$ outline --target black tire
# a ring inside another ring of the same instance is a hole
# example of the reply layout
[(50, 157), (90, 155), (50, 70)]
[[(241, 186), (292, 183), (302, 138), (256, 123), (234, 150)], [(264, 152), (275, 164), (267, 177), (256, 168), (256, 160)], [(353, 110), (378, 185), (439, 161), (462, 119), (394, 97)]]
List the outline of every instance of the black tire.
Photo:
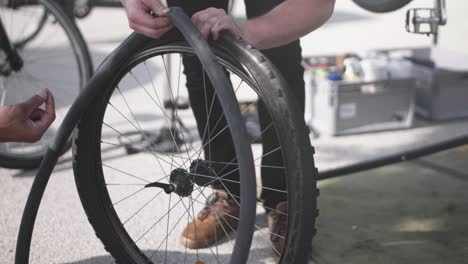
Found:
[(405, 6), (411, 2), (413, 0), (353, 0), (357, 5), (366, 10), (369, 11), (377, 13), (385, 13), (395, 11)]
[[(10, 105), (25, 100), (41, 89), (48, 88), (55, 95), (57, 114), (56, 120), (41, 141), (33, 144), (29, 143), (0, 143), (0, 166), (5, 168), (26, 169), (32, 169), (39, 166), (49, 144), (53, 139), (65, 115), (72, 103), (93, 73), (92, 61), (86, 44), (79, 30), (73, 21), (66, 15), (61, 7), (54, 0), (38, 0), (38, 5), (30, 5), (20, 6), (14, 9), (6, 7), (1, 7), (0, 18), (5, 17), (3, 21), (11, 42), (15, 45), (20, 55), (24, 60), (24, 66), (19, 72), (13, 72), (5, 77), (6, 83), (5, 88), (9, 92), (4, 94), (8, 100), (4, 103)], [(21, 30), (16, 30), (12, 25), (17, 25)], [(71, 142), (67, 148), (62, 151), (65, 152), (71, 146)], [(28, 19), (23, 18), (25, 14), (29, 15)], [(33, 25), (27, 23), (39, 23)]]
[[(317, 194), (316, 183), (317, 171), (314, 166), (313, 153), (305, 123), (282, 79), (274, 68), (263, 55), (250, 46), (231, 36), (225, 36), (212, 47), (220, 63), (232, 73), (239, 76), (263, 100), (273, 120), (272, 128), (278, 132), (282, 154), (286, 163), (283, 169), (287, 172), (288, 212), (288, 220), (287, 245), (283, 253), (281, 263), (305, 263), (311, 245), (317, 212), (316, 198)], [(109, 165), (102, 165), (103, 152), (102, 123), (109, 127), (108, 123), (103, 121), (104, 117), (112, 117), (106, 113), (106, 109), (121, 109), (113, 106), (108, 107), (108, 102), (116, 86), (120, 86), (126, 82), (122, 78), (132, 69), (137, 72), (137, 65), (148, 58), (171, 52), (189, 54), (194, 52), (183, 40), (177, 39), (165, 39), (164, 43), (151, 43), (115, 68), (108, 71), (115, 73), (108, 79), (99, 82), (108, 84), (92, 103), (92, 105), (81, 120), (74, 138), (74, 172), (80, 198), (89, 220), (108, 252), (120, 263), (149, 263), (149, 257), (144, 253), (144, 246), (134, 242), (131, 228), (127, 224), (135, 215), (124, 221), (119, 218), (126, 212), (114, 207), (112, 193), (121, 192), (111, 188)], [(132, 49), (123, 47), (120, 52), (128, 52)], [(124, 98), (121, 86), (116, 91)], [(141, 212), (148, 204), (138, 208), (137, 213)], [(257, 227), (258, 233), (265, 232), (264, 228)], [(224, 256), (223, 261), (229, 261), (230, 256)], [(135, 156), (124, 156), (129, 159), (136, 159)], [(259, 255), (250, 255), (250, 261)], [(121, 135), (117, 128), (110, 129)], [(141, 163), (145, 156), (138, 156)], [(138, 102), (144, 106), (142, 97)], [(180, 152), (179, 156), (172, 156), (177, 158), (185, 154)], [(269, 256), (272, 248), (267, 248)], [(125, 166), (123, 162), (119, 161), (119, 165)], [(170, 263), (179, 263), (172, 259)], [(120, 203), (121, 199), (113, 199)], [(263, 208), (258, 202), (258, 208)], [(113, 96), (111, 101), (117, 100)], [(103, 172), (107, 167), (107, 173)]]

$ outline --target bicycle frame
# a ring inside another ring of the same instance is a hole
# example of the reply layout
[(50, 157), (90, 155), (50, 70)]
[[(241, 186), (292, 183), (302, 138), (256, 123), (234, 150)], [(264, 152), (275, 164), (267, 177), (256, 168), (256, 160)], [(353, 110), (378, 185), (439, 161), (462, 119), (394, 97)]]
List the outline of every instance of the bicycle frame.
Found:
[(3, 73), (8, 74), (9, 69), (16, 71), (20, 70), (23, 66), (24, 63), (22, 59), (17, 52), (15, 48), (10, 41), (10, 40), (3, 25), (1, 18), (0, 20), (0, 48), (5, 52), (6, 56), (7, 66), (2, 67), (2, 72), (0, 72), (0, 75), (5, 74)]

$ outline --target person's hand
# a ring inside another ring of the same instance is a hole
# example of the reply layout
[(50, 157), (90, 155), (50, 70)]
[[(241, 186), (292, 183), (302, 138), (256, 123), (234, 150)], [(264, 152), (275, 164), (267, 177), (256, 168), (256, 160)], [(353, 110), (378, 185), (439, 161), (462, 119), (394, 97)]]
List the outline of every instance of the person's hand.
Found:
[[(139, 33), (143, 34), (150, 37), (158, 39), (167, 32), (172, 29), (173, 26), (168, 18), (163, 16), (167, 14), (170, 10), (168, 8), (161, 4), (159, 0), (121, 0), (126, 12), (129, 23), (130, 28), (134, 30)], [(186, 0), (191, 1), (193, 0)]]
[[(53, 96), (47, 88), (25, 101), (11, 106), (4, 106), (0, 107), (0, 142), (37, 142), (42, 136), (55, 119), (55, 104)], [(45, 103), (45, 110), (41, 109), (40, 106)]]
[(209, 8), (195, 13), (192, 17), (192, 21), (197, 27), (201, 32), (204, 38), (208, 39), (210, 35), (216, 40), (219, 38), (221, 32), (225, 30), (231, 31), (234, 34), (243, 37), (243, 32), (240, 25), (230, 16), (222, 9), (213, 8)]

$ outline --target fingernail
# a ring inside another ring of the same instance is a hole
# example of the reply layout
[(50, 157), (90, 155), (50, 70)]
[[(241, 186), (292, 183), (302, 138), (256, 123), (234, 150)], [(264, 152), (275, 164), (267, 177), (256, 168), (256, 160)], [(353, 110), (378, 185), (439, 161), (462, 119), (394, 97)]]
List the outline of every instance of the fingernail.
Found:
[(44, 100), (46, 100), (48, 96), (48, 89), (46, 88), (37, 93), (37, 95), (41, 96)]
[(163, 15), (167, 14), (170, 10), (170, 9), (166, 7), (162, 9), (161, 12)]

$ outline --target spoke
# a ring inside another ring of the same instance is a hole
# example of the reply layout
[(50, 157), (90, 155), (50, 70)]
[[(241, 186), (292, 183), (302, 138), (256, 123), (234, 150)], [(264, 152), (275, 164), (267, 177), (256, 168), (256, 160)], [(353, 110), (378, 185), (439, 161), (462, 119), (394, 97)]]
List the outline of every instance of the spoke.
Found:
[[(205, 144), (205, 138), (207, 130), (207, 125), (210, 123), (208, 122), (207, 123), (204, 130), (202, 138), (202, 144), (204, 144), (202, 149), (201, 150), (203, 150), (206, 145), (210, 143), (213, 139), (217, 137), (218, 135), (212, 138), (210, 138), (210, 141)], [(213, 105), (215, 100), (216, 93), (214, 90), (214, 92), (210, 108), (209, 113), (207, 113), (208, 117), (207, 121), (208, 120), (209, 122), (209, 117), (210, 117)], [(224, 111), (223, 111), (220, 116), (217, 120), (214, 126), (215, 127), (211, 129), (215, 130), (218, 126), (219, 122), (221, 121), (224, 116)], [(243, 80), (241, 80), (234, 92), (235, 93), (237, 93), (238, 90), (241, 86), (243, 82)], [(206, 96), (206, 88), (204, 90), (205, 94), (205, 101), (207, 102), (208, 100)], [(203, 75), (203, 80), (205, 87), (206, 87), (205, 82), (205, 75)], [(200, 158), (201, 152), (201, 151), (198, 154), (198, 158)], [(225, 130), (227, 126), (221, 131), (221, 132)], [(247, 110), (250, 106), (249, 107), (245, 109)], [(209, 134), (211, 134), (210, 131)], [(243, 113), (246, 111), (242, 112)]]
[[(277, 210), (270, 207), (268, 207), (264, 205), (260, 202), (256, 202), (257, 205), (260, 206), (264, 207), (264, 208), (269, 210), (272, 211), (276, 212), (283, 215), (287, 216), (288, 214), (285, 213)], [(237, 198), (240, 199), (240, 196), (232, 194), (232, 196)]]
[(152, 225), (134, 242), (137, 243), (139, 241), (149, 232), (163, 219), (164, 219), (169, 212), (169, 211), (174, 210), (172, 209), (176, 207), (174, 206), (177, 206), (180, 202), (180, 201), (176, 203), (170, 208), (171, 209), (162, 216)]
[[(195, 215), (194, 206), (194, 201), (192, 197), (192, 193), (189, 197), (191, 205), (192, 205), (192, 219), (195, 219)], [(196, 240), (198, 236), (197, 233), (197, 225), (194, 225), (195, 237)], [(196, 254), (198, 263), (200, 261), (199, 258), (199, 251), (200, 250), (196, 249)], [(200, 194), (196, 197), (198, 198), (200, 195)]]
[(141, 207), (125, 221), (121, 224), (124, 225), (127, 223), (141, 211), (150, 203), (156, 198), (164, 191), (162, 190), (160, 190), (160, 191)]
[[(251, 143), (255, 141), (256, 140), (271, 127), (272, 127), (272, 123), (270, 123), (260, 134), (260, 135), (254, 138)], [(225, 166), (218, 172), (217, 172), (218, 174), (223, 172), (229, 165), (233, 164), (233, 163), (236, 159), (236, 157), (234, 158)], [(256, 161), (264, 156), (261, 156), (261, 157), (254, 160), (255, 161)], [(221, 177), (223, 177), (222, 175)]]
[[(227, 124), (222, 130), (218, 132), (215, 136), (209, 138), (211, 139), (207, 142), (206, 143), (202, 141), (203, 145), (204, 144), (199, 153), (196, 154), (199, 156), (200, 156), (200, 152), (209, 144), (216, 138), (226, 130), (229, 126)], [(217, 126), (224, 115), (224, 111), (218, 119), (215, 126), (217, 127)], [(250, 106), (249, 106), (241, 113), (244, 113), (248, 110)], [(263, 134), (269, 126), (267, 128), (262, 131)], [(252, 143), (255, 139), (259, 138), (258, 137), (253, 140), (252, 139)], [(233, 161), (236, 159), (234, 158), (232, 161)], [(194, 156), (193, 154), (192, 158)]]
[(147, 65), (145, 60), (144, 64), (146, 69), (146, 71), (148, 76), (151, 81), (152, 86), (156, 97), (159, 103), (158, 105), (161, 105), (161, 101), (156, 90), (153, 78), (152, 78)]
[[(274, 169), (285, 169), (285, 167), (283, 166), (272, 166), (268, 165), (254, 164), (255, 167), (271, 168)], [(213, 161), (208, 161), (211, 163), (219, 164), (230, 165), (234, 165), (238, 166), (240, 164), (233, 162), (229, 162)]]
[[(193, 199), (194, 201), (207, 207), (217, 212), (229, 217), (238, 221), (240, 221), (240, 218), (229, 214), (225, 212), (223, 212), (198, 200), (198, 196), (196, 199)], [(203, 194), (202, 194), (205, 198), (206, 199), (208, 198)], [(238, 205), (240, 204), (236, 201), (236, 202)]]
[[(166, 73), (167, 82), (169, 86), (169, 91), (171, 98), (174, 103), (174, 105), (177, 105), (179, 97), (180, 85), (181, 63), (181, 57), (179, 53), (179, 72), (178, 79), (177, 96), (177, 100), (175, 100), (173, 93), (172, 85), (171, 84), (169, 74), (167, 68), (166, 63), (163, 56), (161, 57)], [(171, 121), (175, 122), (174, 118), (174, 114), (176, 120), (181, 120), (179, 115), (177, 111), (173, 111)], [(185, 138), (182, 127), (182, 123), (179, 123), (180, 132), (182, 133), (182, 137)], [(186, 144), (185, 140), (183, 140), (185, 149), (188, 150), (187, 144)], [(189, 161), (190, 163), (190, 156), (187, 151), (188, 162)], [(194, 151), (196, 151), (193, 147), (192, 143), (190, 145)], [(176, 127), (175, 123), (174, 127)]]
[[(235, 169), (221, 176), (214, 177), (205, 175), (195, 174), (191, 173), (191, 174), (196, 175), (203, 177), (213, 178), (215, 180), (212, 180), (205, 184), (205, 186), (207, 186), (215, 182), (215, 181), (219, 181), (224, 185), (222, 182), (225, 181), (233, 182), (235, 183), (239, 183), (240, 185), (240, 181), (237, 181), (226, 179), (223, 178), (225, 177), (230, 174), (230, 173), (238, 170), (238, 168)], [(266, 189), (278, 192), (286, 193), (287, 194), (288, 192), (284, 190), (275, 189), (267, 187), (262, 187), (262, 189)]]
[[(127, 136), (121, 133), (116, 129), (104, 122), (102, 124), (106, 125), (108, 127), (121, 136), (127, 138), (130, 142), (131, 143), (136, 143)], [(151, 154), (157, 159), (159, 158), (157, 156), (156, 158), (156, 153), (152, 151), (146, 149), (144, 150)], [(168, 155), (160, 153), (159, 154), (159, 155), (164, 156), (168, 156)], [(160, 159), (166, 162), (166, 163), (168, 162), (162, 159)], [(137, 148), (133, 147), (138, 150), (140, 149), (138, 148)], [(177, 165), (180, 166), (182, 165)], [(109, 144), (111, 144), (110, 142)], [(114, 143), (113, 145), (115, 145)], [(121, 146), (120, 144), (119, 146)]]
[(113, 167), (105, 164), (101, 162), (101, 165), (104, 167), (106, 167), (118, 172), (119, 172), (130, 177), (132, 177), (148, 183), (149, 183), (151, 182), (147, 180), (135, 175), (129, 173)]
[[(166, 70), (166, 74), (167, 82), (169, 86), (169, 89), (168, 89), (173, 103), (175, 104), (177, 103), (174, 99), (174, 97), (172, 91), (172, 86), (171, 84), (169, 75), (166, 64), (164, 57), (163, 56), (161, 57), (165, 70)], [(174, 136), (171, 131), (171, 136), (172, 136), (176, 147), (178, 152), (181, 153), (179, 149), (177, 144), (176, 144)], [(176, 115), (178, 118), (177, 114)]]
[[(165, 255), (165, 261), (164, 261), (166, 264), (167, 260), (167, 254), (168, 242), (169, 230), (170, 214), (169, 212), (167, 215), (168, 216), (167, 219), (166, 236), (166, 240), (165, 238), (166, 242)], [(169, 202), (168, 209), (170, 213), (170, 211), (170, 207), (172, 195), (171, 193), (169, 196)], [(178, 222), (177, 223), (182, 219), (180, 218)], [(172, 230), (171, 231), (172, 233)]]
[(104, 185), (109, 186), (144, 186), (147, 184), (141, 184), (133, 183), (127, 184), (111, 183), (107, 183)]
[[(233, 195), (225, 185), (221, 182), (221, 183), (225, 189), (229, 194), (230, 195), (232, 196), (230, 197), (234, 197)], [(275, 247), (274, 247), (272, 242), (270, 240), (269, 242), (273, 248), (278, 254), (279, 255), (281, 255)], [(240, 208), (240, 204), (237, 201), (237, 200), (233, 198), (234, 200), (238, 205)], [(255, 224), (255, 226), (258, 230), (261, 229), (258, 225)], [(268, 240), (263, 237), (262, 237), (264, 240), (268, 242)], [(275, 234), (276, 236), (281, 237), (283, 237), (277, 234)], [(215, 210), (217, 209), (212, 209)], [(270, 233), (272, 233), (271, 231)], [(240, 219), (239, 220), (240, 222)]]
[(141, 191), (147, 189), (144, 187), (140, 189), (125, 197), (115, 203), (113, 203), (113, 206), (115, 206), (123, 201), (127, 200), (129, 198), (141, 192)]
[[(107, 103), (114, 109), (131, 124), (137, 129), (144, 138), (150, 142), (149, 148), (150, 147), (152, 152), (155, 152), (153, 148), (152, 147), (151, 140), (149, 140), (139, 124), (134, 114), (123, 95), (120, 90), (118, 86), (117, 89), (119, 92), (124, 101), (127, 106), (127, 107), (131, 113), (132, 116), (138, 126), (138, 127), (125, 116), (115, 107), (110, 103), (110, 101)], [(163, 171), (164, 175), (167, 175), (158, 157), (156, 156), (155, 156), (158, 163), (160, 167)]]
[[(205, 244), (211, 252), (216, 259), (218, 263), (220, 263), (217, 255), (215, 254), (214, 253), (211, 249), (210, 245), (207, 243), (205, 243)], [(188, 209), (185, 205), (185, 204), (181, 198), (179, 197), (180, 200), (186, 211), (186, 212), (190, 212), (190, 205)], [(192, 221), (195, 222), (195, 219), (192, 218)], [(216, 242), (216, 246), (217, 248), (217, 244)], [(190, 218), (190, 213), (189, 216)], [(216, 238), (215, 240), (217, 241)], [(196, 225), (195, 226), (196, 228)]]
[[(238, 201), (234, 198), (234, 196), (225, 185), (221, 182), (225, 190), (233, 199), (237, 204), (240, 208), (240, 205)], [(204, 206), (207, 206), (216, 212), (217, 211), (232, 218), (237, 219), (239, 221), (241, 220), (238, 218), (223, 212), (216, 209), (207, 205)], [(274, 249), (280, 255), (279, 253), (270, 241), (270, 243)], [(258, 229), (262, 229), (256, 225), (254, 226)], [(281, 237), (283, 237), (277, 234), (275, 234), (276, 236)], [(197, 199), (196, 201), (200, 203)]]
[[(259, 157), (254, 160), (254, 162), (273, 153), (274, 152), (281, 149), (281, 147), (279, 147), (271, 151), (266, 154)], [(238, 166), (237, 168), (230, 171), (218, 177), (223, 178), (231, 173), (239, 170)], [(220, 173), (226, 168), (228, 167), (226, 166), (218, 173)]]
[[(218, 243), (216, 243), (216, 253), (219, 258), (219, 256)], [(215, 229), (215, 241), (218, 241), (217, 234), (217, 229)], [(216, 193), (213, 187), (211, 195), (214, 196), (216, 195)], [(219, 223), (218, 216), (217, 211), (216, 213), (215, 211), (215, 216)], [(223, 229), (224, 231), (224, 228)], [(227, 233), (226, 234), (227, 236)]]
[[(285, 167), (283, 166), (273, 166), (257, 164), (254, 164), (255, 167), (267, 168), (278, 169), (285, 169)], [(185, 165), (187, 161), (192, 161), (182, 156), (178, 156), (174, 154), (170, 155), (162, 153), (158, 153), (159, 156), (173, 156), (180, 159), (186, 161), (182, 164)], [(211, 163), (217, 164), (232, 165), (238, 166), (240, 164), (233, 162), (228, 162), (214, 161), (208, 160), (210, 164)], [(116, 130), (104, 122), (103, 124), (107, 126), (123, 137), (126, 137), (130, 142), (128, 143), (136, 143), (133, 141), (127, 136), (120, 133)], [(101, 140), (101, 144), (102, 143), (110, 145), (117, 147), (126, 147), (125, 145), (114, 143), (109, 142)], [(132, 147), (134, 149), (139, 151), (151, 153), (151, 154), (156, 155), (155, 153), (151, 152), (147, 149)], [(167, 161), (161, 158), (159, 158), (163, 161), (169, 165), (171, 163)], [(208, 175), (203, 175), (191, 173), (191, 174), (201, 176), (206, 176)], [(177, 166), (182, 166), (182, 165), (175, 162)], [(216, 177), (211, 177), (214, 178)]]
[[(234, 197), (234, 196), (225, 185), (221, 182), (221, 183), (225, 189), (229, 194), (230, 195), (232, 196), (230, 197)], [(270, 242), (270, 243), (274, 249), (278, 254), (279, 255), (281, 255), (273, 245), (271, 241)], [(255, 224), (255, 227), (258, 229), (262, 229), (259, 226)], [(237, 200), (233, 198), (234, 200), (238, 205), (240, 208), (240, 205), (237, 201)], [(276, 236), (281, 237), (283, 237), (277, 234), (275, 234)], [(265, 241), (267, 241), (266, 238)], [(271, 231), (270, 233), (272, 233)]]
[[(101, 140), (101, 143), (111, 145), (117, 147), (121, 147), (125, 148), (126, 146), (124, 145), (113, 143)], [(157, 155), (151, 152), (146, 149), (139, 148), (135, 147), (131, 147), (136, 150), (148, 152), (154, 155)], [(171, 165), (171, 163), (165, 160), (160, 157), (159, 159), (169, 165)]]
[(206, 86), (206, 83), (205, 70), (203, 66), (202, 71), (203, 85), (204, 89), (205, 105), (205, 111), (207, 116), (206, 121), (206, 122), (201, 140), (202, 144), (204, 144), (203, 147), (201, 148), (197, 158), (200, 158), (202, 152), (206, 146), (207, 145), (203, 143), (205, 142), (205, 136), (206, 138), (207, 134), (211, 134), (209, 127), (212, 109), (215, 101), (216, 92), (213, 88), (213, 96), (208, 110), (208, 102)]
[[(170, 231), (168, 229), (168, 233), (165, 238), (164, 238), (156, 249), (150, 257), (150, 261), (152, 260), (154, 256), (155, 256), (162, 245), (166, 240), (166, 244), (167, 243), (169, 235), (170, 235), (180, 222), (183, 218), (187, 212), (185, 212), (178, 220), (175, 225), (174, 225)], [(167, 247), (166, 249), (165, 262), (166, 262), (167, 251)]]
[(194, 175), (195, 176), (207, 178), (214, 179), (212, 182), (218, 181), (217, 180), (230, 182), (235, 183), (240, 183), (240, 181), (238, 181), (216, 177), (205, 175), (193, 173), (189, 173), (190, 175)]
[[(138, 84), (152, 100), (161, 111), (162, 111), (164, 115), (168, 115), (167, 114), (165, 111), (165, 109), (161, 108), (161, 107), (148, 92), (146, 89), (140, 82), (132, 72), (130, 72), (131, 75)], [(170, 134), (175, 146), (178, 153), (181, 153), (180, 149), (179, 149), (176, 141), (173, 132), (169, 129)], [(172, 167), (171, 165), (171, 169), (172, 171)]]
[[(177, 120), (179, 120), (179, 127), (180, 131), (182, 134), (183, 141), (185, 149), (187, 150), (186, 153), (188, 160), (189, 162), (190, 160), (190, 156), (188, 152), (188, 149), (187, 144), (185, 140), (185, 136), (183, 132), (184, 129), (182, 121), (180, 118), (180, 117), (177, 113)], [(178, 74), (177, 93), (177, 102), (174, 103), (177, 103), (179, 98), (179, 97), (181, 77), (182, 67), (182, 56), (183, 55), (179, 54), (179, 69)], [(193, 146), (193, 144), (190, 144), (191, 149), (195, 152), (197, 152), (196, 151)]]
[[(184, 264), (188, 263), (187, 262), (188, 241), (187, 239), (185, 243), (185, 247), (184, 252), (185, 250), (184, 259)], [(190, 202), (190, 199), (189, 202), (189, 210), (186, 211), (189, 212), (187, 215), (187, 222), (186, 226), (188, 226), (190, 222), (190, 208), (192, 206)]]
[[(160, 98), (157, 93), (153, 79), (154, 78), (151, 78), (151, 75), (147, 66), (146, 61), (144, 63), (148, 77), (151, 79), (151, 82), (154, 92), (159, 103), (159, 105), (152, 97), (145, 89), (145, 91), (155, 103), (165, 116), (166, 120), (168, 123), (172, 123), (171, 119), (174, 119), (170, 117), (169, 116), (165, 109), (161, 107)], [(188, 149), (187, 145), (185, 141), (185, 136), (183, 132), (182, 125), (183, 124), (179, 124), (179, 128), (182, 135), (183, 140), (185, 149), (188, 150)], [(172, 132), (171, 130), (171, 136), (175, 144), (176, 146), (175, 137)], [(179, 80), (178, 87), (180, 84), (180, 72), (179, 73)], [(195, 151), (192, 144), (190, 144), (191, 148)], [(190, 160), (190, 158), (187, 150), (187, 156)], [(180, 118), (177, 114), (177, 118), (179, 119)], [(178, 92), (179, 94), (179, 86), (178, 88)], [(174, 102), (175, 105), (178, 102)], [(182, 155), (178, 157), (182, 158)], [(142, 86), (141, 84), (138, 85)], [(177, 97), (178, 99), (178, 95), (177, 94)], [(180, 68), (179, 66), (179, 72)]]

